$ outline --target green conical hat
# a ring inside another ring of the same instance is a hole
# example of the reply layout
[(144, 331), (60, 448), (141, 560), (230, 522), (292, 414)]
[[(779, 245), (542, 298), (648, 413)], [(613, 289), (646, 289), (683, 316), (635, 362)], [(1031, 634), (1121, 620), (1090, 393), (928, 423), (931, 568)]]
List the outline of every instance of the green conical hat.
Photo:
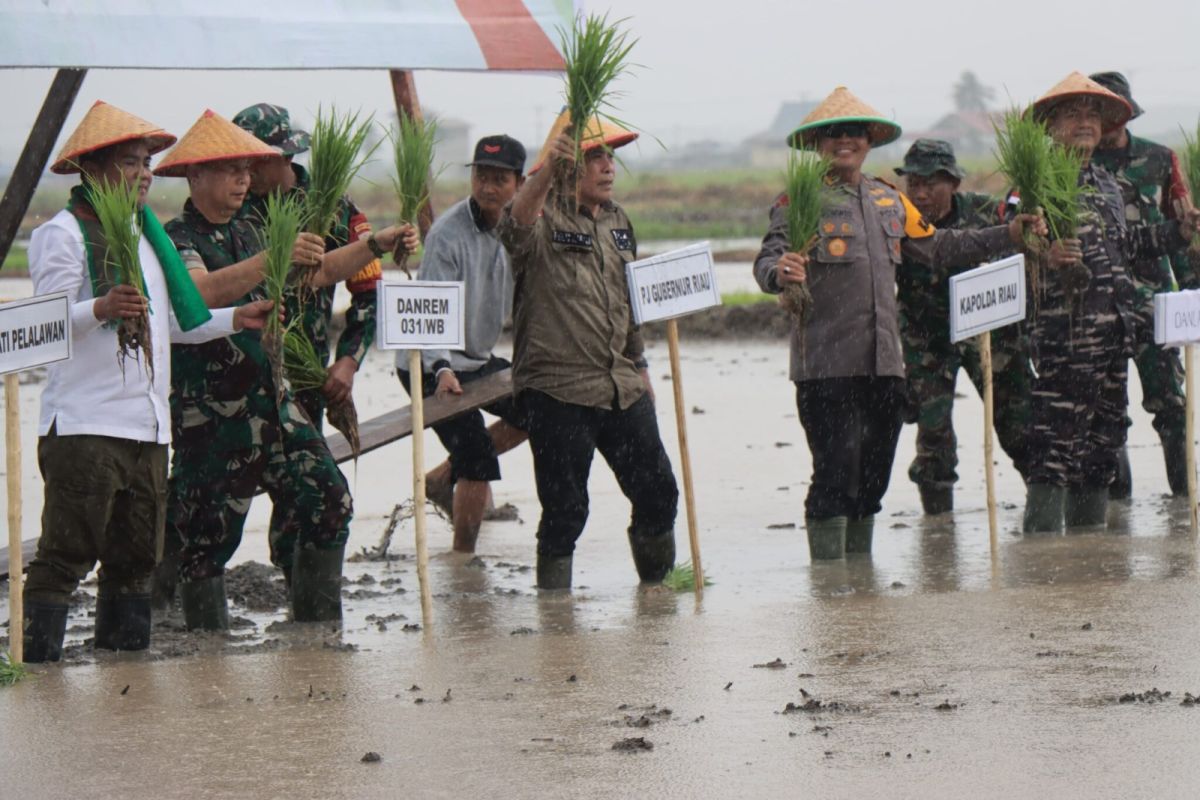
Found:
[(859, 99), (844, 86), (839, 86), (821, 103), (806, 116), (802, 123), (787, 139), (788, 145), (798, 149), (808, 149), (814, 146), (819, 129), (837, 123), (862, 123), (867, 125), (872, 148), (889, 144), (900, 137), (901, 129), (899, 125), (885, 118), (874, 109)]

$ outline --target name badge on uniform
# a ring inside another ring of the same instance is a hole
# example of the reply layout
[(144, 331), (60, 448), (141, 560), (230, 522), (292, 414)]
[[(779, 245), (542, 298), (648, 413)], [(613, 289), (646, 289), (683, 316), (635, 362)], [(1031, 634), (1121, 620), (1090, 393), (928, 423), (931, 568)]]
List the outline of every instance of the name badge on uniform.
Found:
[(617, 250), (634, 251), (635, 247), (635, 239), (631, 229), (612, 229), (611, 231)]
[(591, 235), (576, 231), (562, 230), (552, 230), (552, 239), (554, 244), (558, 244), (565, 245), (568, 249), (589, 251), (592, 249), (593, 241)]

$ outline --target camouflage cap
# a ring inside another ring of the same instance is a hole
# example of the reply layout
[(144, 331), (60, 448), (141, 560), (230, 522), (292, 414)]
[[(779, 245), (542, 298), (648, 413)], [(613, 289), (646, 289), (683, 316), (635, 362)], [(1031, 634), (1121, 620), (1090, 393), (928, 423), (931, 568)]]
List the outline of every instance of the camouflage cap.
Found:
[(917, 139), (910, 147), (904, 157), (903, 166), (895, 168), (895, 173), (902, 176), (912, 174), (929, 178), (938, 172), (943, 172), (960, 181), (965, 175), (958, 164), (951, 144), (943, 140), (925, 139)]
[(1131, 105), (1133, 113), (1130, 119), (1137, 118), (1143, 114), (1144, 110), (1133, 98), (1128, 80), (1122, 73), (1114, 71), (1096, 73), (1089, 75), (1090, 79), (1112, 92), (1119, 95)]
[(260, 103), (242, 110), (232, 119), (233, 123), (251, 134), (283, 155), (293, 155), (307, 151), (310, 145), (310, 133), (292, 128), (288, 110), (282, 107), (266, 103)]

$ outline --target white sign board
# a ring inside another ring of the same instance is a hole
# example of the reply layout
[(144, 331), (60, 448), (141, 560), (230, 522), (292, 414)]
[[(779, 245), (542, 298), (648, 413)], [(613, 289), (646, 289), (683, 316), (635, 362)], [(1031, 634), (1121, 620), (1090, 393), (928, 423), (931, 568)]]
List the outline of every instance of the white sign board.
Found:
[(717, 287), (711, 248), (707, 241), (627, 264), (627, 276), (634, 319), (637, 324), (679, 317), (721, 304), (721, 298)]
[(950, 333), (952, 342), (958, 342), (988, 331), (1022, 321), (1025, 317), (1025, 262), (1023, 254), (1018, 254), (950, 277)]
[(377, 327), (376, 346), (383, 349), (465, 349), (464, 286), (463, 282), (397, 281), (380, 280), (377, 285)]
[(1193, 343), (1200, 340), (1200, 290), (1187, 290), (1183, 291), (1155, 294), (1154, 299), (1154, 335), (1156, 344), (1168, 346)]
[(66, 292), (59, 292), (8, 303), (0, 304), (0, 374), (20, 371), (71, 358), (72, 351), (70, 305)]

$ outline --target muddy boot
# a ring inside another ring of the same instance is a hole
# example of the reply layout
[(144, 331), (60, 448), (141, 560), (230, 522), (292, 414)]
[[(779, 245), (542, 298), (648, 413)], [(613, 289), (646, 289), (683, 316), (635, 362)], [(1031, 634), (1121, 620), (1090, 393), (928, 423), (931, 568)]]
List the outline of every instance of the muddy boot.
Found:
[[(1107, 491), (1109, 499), (1127, 500), (1131, 498), (1132, 487), (1131, 467), (1126, 447), (1122, 447), (1117, 454), (1117, 467), (1115, 476)], [(1168, 460), (1168, 478), (1170, 475), (1169, 464)], [(1164, 453), (1166, 448), (1164, 443)]]
[(673, 568), (675, 560), (675, 543), (673, 530), (658, 535), (644, 538), (629, 536), (631, 551), (639, 578), (644, 583), (660, 583), (669, 571)]
[(845, 554), (871, 554), (875, 516), (871, 515), (860, 519), (851, 519), (846, 522), (845, 545)]
[(56, 662), (61, 659), (67, 621), (68, 605), (45, 603), (26, 600), (24, 607), (23, 657), (24, 663), (35, 663)]
[(823, 519), (806, 518), (805, 524), (810, 553), (811, 561), (839, 559), (844, 558), (846, 546), (847, 516), (838, 516), (833, 518)]
[(1060, 533), (1063, 529), (1066, 488), (1045, 484), (1029, 484), (1027, 488), (1027, 499), (1023, 521), (1023, 532), (1027, 534), (1034, 533)]
[(1106, 527), (1107, 519), (1108, 489), (1092, 487), (1071, 487), (1067, 492), (1064, 505), (1064, 520), (1066, 527)]
[(925, 485), (919, 485), (919, 494), (925, 515), (937, 515), (953, 511), (953, 488)]
[(229, 629), (228, 609), (223, 574), (214, 577), (190, 581), (181, 581), (177, 587), (180, 598), (187, 630), (225, 631)]
[(539, 590), (570, 590), (572, 581), (573, 556), (553, 556), (537, 553), (536, 585)]
[(302, 547), (296, 550), (292, 576), (291, 597), (293, 620), (297, 622), (323, 622), (338, 621), (342, 619), (341, 589), (344, 545), (331, 549), (321, 549)]
[(151, 631), (151, 596), (147, 594), (112, 594), (101, 592), (97, 600), (95, 622), (94, 649), (129, 651), (148, 649)]
[(152, 581), (151, 593), (150, 597), (152, 609), (160, 611), (170, 610), (174, 604), (177, 593), (179, 564), (181, 559), (179, 553), (164, 555), (163, 560), (156, 566)]
[[(1186, 437), (1183, 432), (1170, 431), (1163, 434), (1161, 438), (1168, 482), (1171, 492), (1175, 496), (1187, 496), (1187, 477), (1188, 466), (1186, 456)], [(1110, 485), (1110, 498), (1114, 489)]]

